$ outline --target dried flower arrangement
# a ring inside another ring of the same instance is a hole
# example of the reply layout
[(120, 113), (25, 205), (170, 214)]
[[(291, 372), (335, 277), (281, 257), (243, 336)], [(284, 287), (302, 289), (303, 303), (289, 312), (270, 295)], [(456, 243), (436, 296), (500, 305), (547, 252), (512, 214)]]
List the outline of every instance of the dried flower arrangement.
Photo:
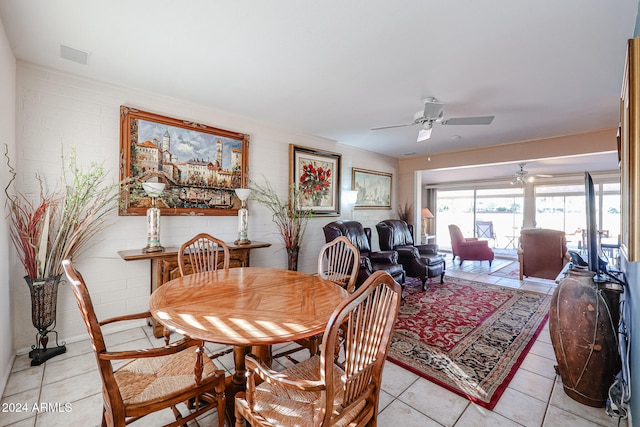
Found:
[(267, 207), (273, 214), (272, 220), (277, 226), (286, 249), (295, 249), (300, 247), (311, 213), (309, 210), (298, 210), (300, 198), (300, 192), (292, 185), (289, 191), (288, 200), (282, 200), (269, 181), (264, 178), (265, 184), (261, 185), (254, 182), (250, 186), (252, 193), (250, 198)]
[(107, 183), (108, 173), (101, 164), (92, 163), (86, 170), (78, 166), (74, 148), (67, 158), (63, 155), (62, 189), (54, 191), (46, 190), (42, 178), (37, 176), (40, 186), (39, 202), (33, 203), (21, 192), (10, 195), (9, 188), (15, 179), (16, 173), (10, 163), (7, 147), (5, 145), (5, 155), (11, 176), (10, 181), (5, 189), (9, 211), (8, 215), (11, 238), (29, 278), (43, 278), (59, 276), (63, 273), (61, 261), (68, 258), (72, 259), (88, 248), (88, 244), (94, 236), (108, 225), (107, 216), (118, 207), (120, 183)]

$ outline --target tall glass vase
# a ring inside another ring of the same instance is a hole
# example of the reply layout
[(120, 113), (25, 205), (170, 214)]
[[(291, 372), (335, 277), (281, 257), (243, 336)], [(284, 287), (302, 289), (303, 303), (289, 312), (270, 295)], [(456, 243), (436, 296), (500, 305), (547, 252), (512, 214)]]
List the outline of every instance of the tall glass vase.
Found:
[[(66, 345), (58, 345), (58, 333), (54, 330), (56, 319), (57, 297), (58, 286), (62, 275), (46, 278), (33, 278), (26, 276), (24, 277), (30, 290), (32, 309), (32, 321), (33, 325), (38, 331), (36, 335), (36, 344), (32, 345), (32, 349), (29, 353), (29, 357), (32, 359), (31, 366), (36, 366), (41, 364), (52, 357), (66, 352)], [(47, 348), (49, 339), (48, 334), (53, 332), (55, 335), (56, 346)]]
[(297, 271), (298, 257), (299, 251), (299, 247), (295, 247), (291, 248), (286, 248), (288, 257), (288, 264), (287, 266), (288, 270)]

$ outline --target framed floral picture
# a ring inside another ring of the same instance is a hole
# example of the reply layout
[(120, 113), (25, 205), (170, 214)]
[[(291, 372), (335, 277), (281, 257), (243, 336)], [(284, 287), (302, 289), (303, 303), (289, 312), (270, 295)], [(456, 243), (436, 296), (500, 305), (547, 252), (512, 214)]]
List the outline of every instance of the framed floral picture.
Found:
[(358, 191), (355, 207), (357, 209), (391, 209), (392, 174), (356, 168), (352, 168), (352, 189)]
[(159, 115), (121, 105), (120, 180), (128, 180), (134, 183), (122, 189), (120, 215), (145, 215), (152, 199), (144, 190), (142, 183), (157, 183), (166, 185), (156, 202), (163, 215), (180, 215), (193, 216), (206, 215), (229, 216), (236, 215), (241, 203), (234, 190), (248, 185), (248, 157), (249, 135), (216, 128), (201, 124)]
[(340, 212), (341, 154), (290, 144), (290, 181), (300, 193), (299, 210), (312, 210), (314, 215), (338, 216)]

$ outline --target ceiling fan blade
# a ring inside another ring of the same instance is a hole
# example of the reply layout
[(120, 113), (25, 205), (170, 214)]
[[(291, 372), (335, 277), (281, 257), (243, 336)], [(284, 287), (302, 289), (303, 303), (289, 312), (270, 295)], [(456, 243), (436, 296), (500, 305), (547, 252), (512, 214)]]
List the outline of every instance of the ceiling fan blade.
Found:
[(411, 126), (415, 124), (416, 123), (411, 123), (409, 124), (405, 124), (386, 126), (373, 128), (370, 130), (378, 130), (394, 128), (401, 127)]
[(478, 117), (469, 117), (451, 118), (443, 120), (440, 124), (447, 125), (487, 125), (492, 123), (494, 116), (480, 116)]
[(545, 174), (537, 174), (534, 176), (538, 177), (543, 178), (553, 178), (553, 175)]
[(424, 108), (423, 117), (432, 119), (436, 119), (440, 117), (442, 113), (444, 108), (444, 104), (439, 102), (427, 101)]

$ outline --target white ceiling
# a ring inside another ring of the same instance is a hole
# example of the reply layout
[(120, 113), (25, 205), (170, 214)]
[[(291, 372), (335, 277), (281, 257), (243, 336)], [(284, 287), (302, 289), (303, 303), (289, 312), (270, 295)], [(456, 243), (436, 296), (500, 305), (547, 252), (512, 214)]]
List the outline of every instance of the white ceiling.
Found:
[[(481, 0), (405, 0), (397, 2), (385, 0), (266, 1), (164, 0), (112, 0), (99, 2), (82, 0), (0, 0), (0, 15), (16, 58), (83, 76), (187, 100), (266, 123), (334, 140), (340, 143), (401, 158), (413, 153), (429, 154), (585, 132), (616, 127), (627, 39), (632, 38), (639, 0)], [(433, 96), (445, 103), (445, 117), (495, 115), (495, 121), (489, 126), (443, 126), (436, 123), (430, 141), (416, 144), (417, 126), (375, 131), (370, 128), (412, 122), (414, 113), (422, 108), (422, 98)], [(88, 52), (88, 62), (85, 66), (60, 58), (60, 44)], [(592, 157), (578, 161), (600, 165), (598, 171), (617, 168), (617, 157), (611, 153), (600, 158)], [(527, 158), (532, 173), (557, 173), (546, 163)], [(512, 175), (518, 165), (504, 165), (504, 173), (493, 166), (492, 175)]]

